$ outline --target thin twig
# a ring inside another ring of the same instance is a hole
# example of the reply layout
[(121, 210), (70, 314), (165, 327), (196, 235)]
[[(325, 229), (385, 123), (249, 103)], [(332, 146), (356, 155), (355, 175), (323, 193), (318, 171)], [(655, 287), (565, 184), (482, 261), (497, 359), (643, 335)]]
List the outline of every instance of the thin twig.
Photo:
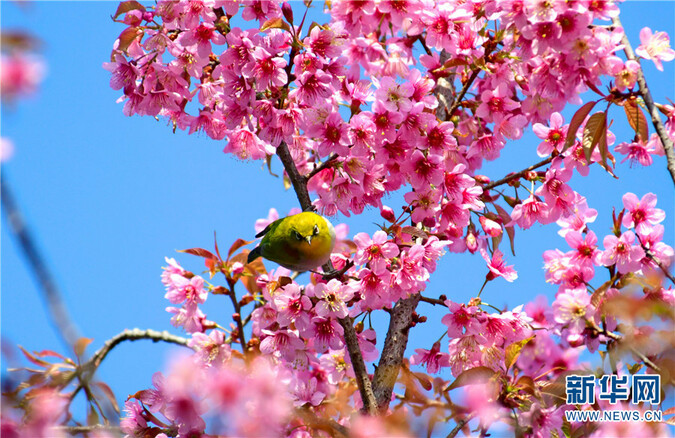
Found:
[(235, 291), (236, 282), (228, 278), (228, 284), (229, 288), (228, 295), (232, 301), (233, 307), (237, 316), (236, 321), (238, 332), (239, 340), (242, 349), (242, 353), (246, 353), (247, 347), (247, 343), (245, 338), (244, 327), (241, 316), (241, 307), (237, 299)]
[(457, 423), (456, 427), (452, 429), (446, 438), (453, 438), (457, 436), (457, 435), (467, 423), (471, 420), (471, 416), (468, 416), (457, 422)]
[(474, 81), (477, 77), (481, 69), (476, 68), (472, 73), (470, 77), (464, 85), (460, 92), (454, 100), (451, 106), (448, 110), (447, 114), (451, 117), (454, 111), (461, 105), (461, 101), (472, 85)]
[(675, 285), (675, 277), (668, 271), (667, 267), (662, 264), (661, 261), (656, 258), (650, 250), (650, 249), (645, 246), (638, 235), (638, 240), (641, 246), (648, 258), (657, 264), (657, 265), (668, 279)]
[(88, 362), (84, 364), (83, 368), (93, 367), (93, 371), (98, 367), (111, 350), (124, 341), (150, 340), (154, 342), (164, 342), (171, 343), (187, 347), (188, 339), (171, 334), (165, 330), (161, 332), (150, 329), (143, 330), (136, 328), (132, 329), (126, 329), (112, 338), (106, 341), (100, 349), (96, 351), (92, 357)]
[[(661, 141), (665, 151), (667, 159), (667, 168), (675, 185), (675, 148), (674, 144), (661, 120), (660, 116), (650, 92), (648, 88), (647, 83), (641, 68), (637, 72), (637, 82), (640, 90), (640, 94), (643, 98), (651, 117), (652, 123)], [(622, 37), (622, 42), (627, 59), (639, 62), (634, 52), (625, 31)], [(623, 27), (619, 18), (615, 16), (612, 20), (614, 26), (619, 27)]]
[(326, 159), (326, 160), (304, 177), (306, 181), (308, 181), (314, 176), (323, 170), (331, 166), (335, 160), (339, 157), (337, 154), (333, 154)]
[(113, 433), (119, 436), (123, 435), (122, 427), (109, 425), (95, 424), (97, 425), (79, 426), (60, 426), (53, 428), (57, 431), (64, 432), (73, 435), (86, 434), (90, 434), (94, 432), (98, 432)]
[(71, 348), (80, 337), (79, 331), (72, 321), (65, 306), (59, 289), (42, 255), (38, 249), (32, 234), (26, 225), (19, 210), (5, 175), (4, 168), (0, 173), (0, 199), (11, 228), (16, 236), (20, 247), (28, 262), (29, 267), (38, 283), (53, 323), (62, 341)]
[(519, 178), (523, 176), (528, 172), (536, 169), (550, 163), (555, 157), (551, 156), (522, 170), (518, 172), (510, 174), (505, 177), (501, 179), (487, 184), (483, 186), (483, 190), (489, 190), (497, 186), (507, 183), (515, 178)]
[[(651, 368), (658, 373), (662, 372), (660, 368), (655, 364), (646, 356), (642, 353), (637, 350), (634, 346), (628, 344), (627, 346), (633, 354), (634, 354), (646, 365)], [(623, 336), (607, 330), (605, 329), (603, 330), (596, 326), (595, 329), (598, 333), (610, 338), (619, 343), (625, 340)]]
[(306, 408), (300, 408), (296, 410), (296, 412), (306, 425), (310, 427), (310, 428), (322, 430), (330, 434), (331, 437), (340, 438), (345, 438), (350, 436), (349, 431), (346, 427), (329, 418), (323, 418), (319, 417), (312, 411)]
[(445, 302), (443, 300), (434, 298), (431, 298), (420, 295), (420, 301), (428, 303), (434, 305), (438, 305), (445, 306)]
[[(363, 411), (371, 415), (376, 413), (377, 405), (372, 386), (358, 342), (358, 338), (354, 328), (352, 319), (348, 316), (338, 320), (343, 329), (345, 341), (352, 365), (363, 404)], [(300, 204), (303, 211), (311, 211), (313, 208), (307, 188), (307, 180), (299, 173), (288, 148), (284, 141), (277, 148), (277, 155), (281, 161), (292, 184)], [(329, 273), (334, 271), (333, 265), (329, 260), (322, 268), (324, 272)]]

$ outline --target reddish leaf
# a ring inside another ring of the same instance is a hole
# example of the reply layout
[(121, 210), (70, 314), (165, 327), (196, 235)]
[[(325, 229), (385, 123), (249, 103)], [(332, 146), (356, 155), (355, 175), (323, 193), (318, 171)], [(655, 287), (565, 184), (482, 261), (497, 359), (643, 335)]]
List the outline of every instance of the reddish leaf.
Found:
[(218, 246), (216, 233), (214, 230), (214, 245), (216, 253), (218, 257), (218, 259), (222, 261), (222, 257), (219, 251), (219, 247)]
[(606, 122), (606, 114), (603, 112), (597, 112), (589, 118), (584, 128), (582, 139), (582, 145), (587, 163), (591, 165), (591, 160), (592, 152), (601, 140), (607, 129)]
[(205, 258), (217, 260), (217, 258), (214, 254), (207, 250), (202, 248), (189, 248), (191, 249), (179, 250), (178, 251), (178, 252), (187, 253), (193, 255), (194, 255)]
[(241, 239), (237, 239), (232, 245), (229, 250), (227, 260), (232, 256), (232, 254), (240, 248), (251, 243), (253, 241), (248, 241)]
[(36, 356), (30, 353), (21, 346), (19, 344), (19, 348), (30, 362), (41, 367), (47, 367), (51, 364), (50, 363), (37, 358)]
[(534, 381), (531, 377), (527, 376), (523, 376), (518, 379), (516, 383), (516, 386), (527, 393), (534, 395), (535, 391), (535, 385)]
[(598, 89), (596, 85), (595, 85), (589, 81), (585, 81), (585, 83), (588, 87), (599, 95), (604, 97), (605, 95)]
[(563, 150), (565, 150), (573, 144), (575, 140), (577, 131), (585, 119), (597, 102), (592, 101), (585, 104), (581, 107), (577, 111), (572, 118), (569, 126)]
[(116, 413), (120, 414), (119, 406), (112, 390), (108, 385), (103, 382), (93, 382), (102, 392), (108, 400), (114, 409)]
[(68, 361), (69, 359), (62, 355), (54, 351), (50, 350), (42, 350), (39, 352), (35, 352), (33, 353), (39, 357), (55, 357), (64, 360)]
[(117, 49), (122, 51), (126, 53), (126, 51), (131, 44), (134, 40), (141, 37), (144, 32), (140, 29), (136, 27), (130, 27), (121, 32), (118, 38), (119, 42)]
[(414, 226), (405, 226), (401, 228), (401, 232), (408, 234), (416, 238), (426, 238), (428, 237), (427, 233)]
[(467, 385), (479, 383), (484, 383), (488, 381), (497, 374), (495, 371), (490, 368), (483, 366), (479, 366), (462, 372), (448, 388), (450, 390)]
[(675, 414), (675, 407), (672, 407), (662, 412), (663, 415), (668, 415)]
[(641, 108), (637, 104), (636, 100), (626, 100), (623, 106), (628, 122), (645, 144), (649, 139), (648, 125), (647, 120)]
[(432, 381), (431, 377), (423, 373), (416, 372), (411, 374), (413, 374), (413, 375), (419, 382), (424, 389), (428, 391), (432, 389)]
[(75, 350), (75, 356), (80, 357), (84, 354), (84, 352), (87, 348), (93, 341), (93, 339), (87, 338), (81, 338), (76, 341), (75, 340), (75, 345), (73, 345), (73, 350)]
[(131, 0), (129, 1), (124, 1), (120, 3), (117, 9), (113, 18), (116, 19), (121, 15), (126, 13), (132, 10), (137, 10), (146, 11), (145, 7), (136, 1)]
[(515, 256), (515, 227), (505, 225), (511, 222), (511, 218), (508, 212), (504, 208), (497, 204), (493, 204), (496, 208), (500, 218), (502, 219), (504, 224), (504, 228), (509, 238), (510, 243), (510, 247), (513, 255)]

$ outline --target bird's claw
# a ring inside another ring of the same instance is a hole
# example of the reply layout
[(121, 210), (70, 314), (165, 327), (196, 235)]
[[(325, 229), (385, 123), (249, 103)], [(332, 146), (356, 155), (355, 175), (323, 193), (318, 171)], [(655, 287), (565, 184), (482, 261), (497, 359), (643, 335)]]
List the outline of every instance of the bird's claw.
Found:
[(352, 260), (348, 260), (343, 268), (339, 270), (334, 269), (328, 272), (323, 272), (322, 276), (324, 280), (329, 281), (332, 279), (341, 279), (348, 269), (354, 266), (354, 262)]

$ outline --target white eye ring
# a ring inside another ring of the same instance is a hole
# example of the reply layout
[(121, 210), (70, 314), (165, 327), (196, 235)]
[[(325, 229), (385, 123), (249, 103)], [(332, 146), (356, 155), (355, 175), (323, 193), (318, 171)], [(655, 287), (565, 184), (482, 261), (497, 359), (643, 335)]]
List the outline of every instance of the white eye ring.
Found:
[(318, 235), (319, 233), (319, 229), (318, 225), (315, 224), (314, 226), (313, 233), (314, 235)]

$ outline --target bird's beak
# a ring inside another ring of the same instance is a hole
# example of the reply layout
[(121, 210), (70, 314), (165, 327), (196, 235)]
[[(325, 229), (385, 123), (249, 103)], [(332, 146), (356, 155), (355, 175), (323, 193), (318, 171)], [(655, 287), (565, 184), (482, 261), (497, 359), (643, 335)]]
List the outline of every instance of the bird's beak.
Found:
[(305, 237), (305, 239), (311, 247), (311, 241), (313, 236), (309, 235)]

